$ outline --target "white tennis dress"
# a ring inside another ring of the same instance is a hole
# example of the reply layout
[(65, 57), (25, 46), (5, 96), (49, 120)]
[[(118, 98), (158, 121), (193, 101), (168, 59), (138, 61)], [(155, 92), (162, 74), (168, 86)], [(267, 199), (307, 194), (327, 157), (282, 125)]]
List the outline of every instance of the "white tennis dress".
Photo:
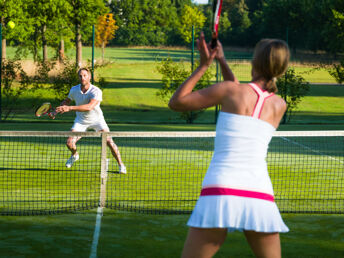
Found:
[(257, 85), (249, 83), (253, 90), (257, 93), (258, 99), (252, 116), (239, 115), (225, 112), (220, 112), (216, 128), (216, 132), (214, 152), (210, 165), (203, 181), (201, 193), (187, 225), (192, 227), (205, 228), (228, 228), (229, 231), (240, 230), (250, 230), (260, 232), (289, 232), (288, 227), (284, 224), (274, 199), (273, 189), (267, 170), (266, 158), (268, 146), (275, 129), (271, 124), (259, 119), (265, 100), (273, 95), (266, 91), (262, 91)]

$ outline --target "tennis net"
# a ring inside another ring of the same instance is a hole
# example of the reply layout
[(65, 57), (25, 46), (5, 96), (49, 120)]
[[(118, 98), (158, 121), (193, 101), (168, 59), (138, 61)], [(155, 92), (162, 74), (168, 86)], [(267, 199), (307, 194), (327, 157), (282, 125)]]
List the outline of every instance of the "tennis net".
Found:
[[(119, 210), (163, 214), (191, 213), (201, 189), (202, 180), (212, 157), (215, 132), (113, 132), (109, 133), (43, 132), (16, 132), (0, 131), (0, 214), (7, 215), (36, 214), (45, 214), (93, 209), (99, 206)], [(270, 176), (273, 184), (276, 202), (282, 213), (344, 213), (344, 131), (309, 131), (307, 132), (276, 132), (270, 144), (267, 159)], [(106, 145), (106, 137), (112, 137), (120, 150), (122, 158), (127, 168), (128, 174), (118, 174), (118, 166)], [(71, 168), (66, 168), (65, 163), (71, 154), (66, 146), (66, 138), (71, 137), (83, 137), (77, 143), (80, 160)]]

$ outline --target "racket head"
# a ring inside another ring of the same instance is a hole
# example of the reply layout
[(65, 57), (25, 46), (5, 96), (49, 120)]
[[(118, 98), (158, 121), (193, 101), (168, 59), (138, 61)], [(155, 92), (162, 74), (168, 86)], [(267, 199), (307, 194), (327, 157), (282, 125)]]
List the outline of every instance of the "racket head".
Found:
[(52, 107), (51, 103), (47, 102), (44, 103), (39, 107), (36, 109), (35, 114), (36, 117), (39, 117), (48, 113)]
[(222, 6), (222, 0), (214, 0), (213, 3), (213, 18), (212, 33), (212, 37), (211, 48), (215, 48), (217, 45), (218, 29), (221, 12)]

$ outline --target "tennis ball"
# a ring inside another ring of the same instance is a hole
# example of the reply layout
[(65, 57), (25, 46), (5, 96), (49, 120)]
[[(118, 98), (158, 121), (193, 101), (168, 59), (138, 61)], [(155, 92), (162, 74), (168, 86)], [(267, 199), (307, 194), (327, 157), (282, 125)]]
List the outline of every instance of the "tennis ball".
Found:
[(7, 25), (10, 29), (13, 29), (15, 27), (15, 23), (13, 21), (9, 21)]

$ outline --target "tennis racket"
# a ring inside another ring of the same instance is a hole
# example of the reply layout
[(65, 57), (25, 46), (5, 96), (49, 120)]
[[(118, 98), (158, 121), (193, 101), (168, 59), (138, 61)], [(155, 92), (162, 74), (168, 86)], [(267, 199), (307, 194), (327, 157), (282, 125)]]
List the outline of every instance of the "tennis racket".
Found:
[(219, 22), (221, 13), (222, 5), (223, 0), (213, 0), (213, 14), (212, 31), (212, 35), (211, 48), (213, 49), (217, 46), (218, 30)]
[(52, 111), (52, 107), (51, 103), (47, 102), (45, 103), (44, 103), (39, 107), (36, 109), (35, 114), (36, 117), (40, 117), (44, 115), (48, 115), (51, 119), (55, 119), (55, 117), (57, 113), (56, 111)]

